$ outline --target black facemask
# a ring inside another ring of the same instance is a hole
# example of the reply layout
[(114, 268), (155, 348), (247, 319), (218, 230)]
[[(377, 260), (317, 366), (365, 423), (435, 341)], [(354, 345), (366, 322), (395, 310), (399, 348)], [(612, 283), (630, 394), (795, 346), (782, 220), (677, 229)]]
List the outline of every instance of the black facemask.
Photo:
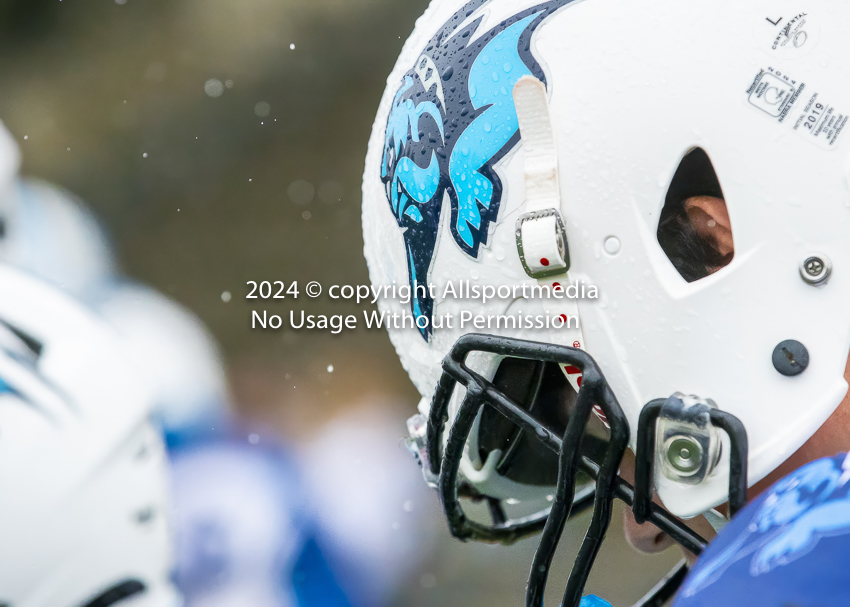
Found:
[[(642, 410), (638, 426), (634, 487), (617, 474), (630, 438), (629, 422), (593, 357), (580, 349), (472, 333), (459, 339), (443, 363), (443, 372), (433, 397), (427, 423), (421, 417), (411, 420), (411, 449), (419, 459), (426, 479), (439, 493), (451, 533), (459, 539), (508, 544), (542, 531), (527, 585), (526, 607), (541, 607), (551, 562), (567, 520), (592, 507), (592, 518), (571, 573), (562, 603), (563, 607), (578, 607), (588, 576), (609, 525), (615, 497), (631, 507), (638, 523), (651, 522), (690, 552), (699, 555), (708, 542), (652, 500), (653, 463), (656, 451), (656, 421), (663, 419), (705, 428), (710, 426), (727, 432), (731, 443), (729, 499), (730, 517), (746, 504), (747, 434), (736, 417), (707, 405), (684, 406), (681, 395), (651, 401)], [(481, 494), (459, 476), (465, 446), (479, 415), (478, 434), (479, 455), (485, 460), (490, 450), (502, 451), (496, 470), (500, 474), (527, 484), (555, 485), (551, 506), (538, 513), (510, 520), (501, 501)], [(660, 606), (675, 593), (688, 571), (684, 560), (635, 605), (643, 607)], [(466, 356), (474, 350), (506, 357), (491, 382), (466, 366)], [(458, 501), (461, 497), (487, 501), (492, 522), (489, 526), (469, 519)], [(450, 400), (458, 382), (467, 392), (449, 431), (447, 441), (443, 440)], [(559, 377), (561, 364), (577, 367), (582, 371), (582, 387), (577, 394)], [(610, 429), (604, 438), (587, 430), (594, 406), (600, 408)], [(582, 478), (594, 481), (580, 486)]]

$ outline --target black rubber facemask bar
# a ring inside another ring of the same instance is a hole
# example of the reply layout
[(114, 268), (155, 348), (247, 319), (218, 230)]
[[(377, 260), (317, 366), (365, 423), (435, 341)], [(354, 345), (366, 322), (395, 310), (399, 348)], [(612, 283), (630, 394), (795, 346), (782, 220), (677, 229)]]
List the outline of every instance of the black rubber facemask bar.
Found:
[[(610, 523), (613, 499), (618, 498), (631, 507), (635, 504), (635, 489), (616, 474), (630, 439), (628, 421), (600, 370), (590, 354), (575, 348), (479, 334), (470, 334), (460, 338), (443, 362), (443, 373), (436, 388), (428, 418), (426, 447), (431, 476), (438, 478), (438, 490), (452, 535), (459, 539), (509, 544), (543, 530), (529, 578), (526, 601), (527, 607), (541, 607), (550, 565), (567, 519), (594, 503), (590, 524), (570, 575), (563, 602), (563, 607), (577, 607), (588, 576)], [(507, 520), (499, 501), (488, 497), (493, 526), (488, 526), (468, 519), (459, 503), (458, 484), (460, 464), (466, 444), (478, 414), (484, 405), (490, 406), (559, 455), (559, 473), (552, 506), (545, 511), (521, 519)], [(582, 386), (563, 437), (558, 436), (484, 378), (467, 367), (464, 359), (473, 351), (575, 366), (582, 371)], [(661, 507), (650, 501), (645, 518), (690, 552), (699, 555), (708, 543), (704, 539)], [(594, 405), (601, 407), (610, 426), (610, 440), (602, 462), (598, 464), (580, 453), (581, 439)], [(635, 606), (659, 607), (674, 594), (687, 572), (687, 565), (682, 561)], [(458, 382), (466, 388), (467, 393), (450, 428), (448, 438), (443, 448), (443, 434), (452, 394)], [(596, 491), (574, 496), (575, 482), (579, 469), (596, 481)], [(652, 494), (648, 484), (638, 494)]]

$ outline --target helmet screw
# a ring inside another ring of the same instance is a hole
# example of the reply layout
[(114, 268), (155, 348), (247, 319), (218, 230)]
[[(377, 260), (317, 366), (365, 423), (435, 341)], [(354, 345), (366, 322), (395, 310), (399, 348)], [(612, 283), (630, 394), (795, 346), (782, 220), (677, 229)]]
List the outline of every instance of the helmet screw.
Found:
[(829, 279), (832, 269), (831, 261), (825, 255), (819, 254), (815, 254), (806, 257), (800, 265), (800, 274), (803, 280), (808, 284), (814, 286), (819, 286), (825, 284)]
[(699, 470), (702, 464), (703, 458), (703, 447), (697, 440), (692, 437), (684, 435), (676, 435), (669, 438), (666, 442), (666, 453), (667, 461), (677, 473), (683, 476), (691, 476)]
[(809, 363), (809, 354), (807, 348), (801, 343), (795, 340), (786, 340), (777, 345), (773, 352), (772, 359), (773, 364), (777, 371), (783, 375), (788, 376), (795, 376), (801, 374), (807, 367)]

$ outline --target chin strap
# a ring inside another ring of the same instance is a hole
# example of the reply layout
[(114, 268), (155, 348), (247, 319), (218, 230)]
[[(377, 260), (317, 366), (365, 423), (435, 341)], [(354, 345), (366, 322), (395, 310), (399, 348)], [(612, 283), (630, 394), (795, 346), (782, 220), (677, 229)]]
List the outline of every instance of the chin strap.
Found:
[(557, 150), (551, 123), (545, 87), (541, 81), (531, 76), (524, 76), (514, 85), (513, 94), (521, 134), (524, 159), (525, 189), (525, 213), (518, 218), (516, 226), (517, 247), (526, 273), (533, 278), (542, 278), (565, 273), (570, 266), (566, 235), (560, 211), (561, 202), (558, 178), (558, 165)]
[[(581, 349), (585, 344), (579, 321), (579, 312), (576, 300), (580, 286), (571, 280), (567, 272), (570, 267), (570, 258), (565, 226), (561, 213), (561, 199), (558, 175), (558, 157), (545, 86), (541, 81), (531, 76), (524, 76), (514, 85), (513, 94), (521, 136), (522, 152), (524, 156), (525, 212), (516, 221), (516, 239), (518, 253), (524, 269), (531, 278), (537, 279), (539, 285), (553, 289), (553, 296), (542, 301), (546, 313), (564, 322), (563, 328), (553, 331), (553, 342)], [(575, 391), (580, 389), (582, 378), (580, 370), (575, 366), (561, 365), (562, 370)]]

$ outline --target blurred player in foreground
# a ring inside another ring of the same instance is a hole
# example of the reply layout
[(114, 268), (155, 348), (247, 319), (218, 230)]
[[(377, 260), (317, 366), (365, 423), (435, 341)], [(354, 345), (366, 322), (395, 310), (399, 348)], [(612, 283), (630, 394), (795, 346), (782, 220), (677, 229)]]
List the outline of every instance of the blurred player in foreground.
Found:
[[(298, 458), (269, 432), (249, 430), (232, 407), (222, 357), (212, 336), (192, 313), (152, 289), (126, 280), (118, 272), (105, 233), (80, 200), (54, 186), (18, 177), (19, 156), (17, 147), (5, 127), (0, 130), (0, 257), (79, 299), (112, 328), (123, 361), (145, 385), (150, 413), (167, 443), (171, 465), (171, 498), (174, 517), (171, 529), (176, 558), (173, 578), (183, 594), (187, 606), (318, 607), (375, 607), (389, 600), (410, 570), (412, 548), (406, 546), (407, 559), (391, 549), (400, 537), (382, 511), (368, 506), (386, 503), (374, 492), (354, 513), (353, 525), (337, 525), (340, 501), (319, 491), (346, 482), (344, 468), (321, 468), (328, 458)], [(384, 425), (369, 429), (369, 445), (387, 443), (399, 453), (395, 430)], [(411, 495), (394, 483), (398, 514)], [(357, 498), (357, 488), (345, 487), (350, 498)], [(117, 540), (114, 550), (133, 549)], [(315, 474), (321, 474), (321, 482), (304, 482)], [(372, 532), (378, 527), (384, 532), (380, 541)], [(314, 456), (327, 450), (306, 448)], [(372, 457), (375, 467), (384, 459)], [(374, 434), (389, 430), (377, 440)]]
[(153, 406), (147, 386), (126, 359), (120, 337), (104, 322), (60, 290), (0, 264), (0, 484), (3, 494), (0, 506), (0, 604), (16, 607), (105, 607), (116, 604), (143, 607), (179, 607), (181, 600), (170, 582), (171, 550), (168, 523), (169, 510), (165, 453), (161, 437), (149, 421)]

